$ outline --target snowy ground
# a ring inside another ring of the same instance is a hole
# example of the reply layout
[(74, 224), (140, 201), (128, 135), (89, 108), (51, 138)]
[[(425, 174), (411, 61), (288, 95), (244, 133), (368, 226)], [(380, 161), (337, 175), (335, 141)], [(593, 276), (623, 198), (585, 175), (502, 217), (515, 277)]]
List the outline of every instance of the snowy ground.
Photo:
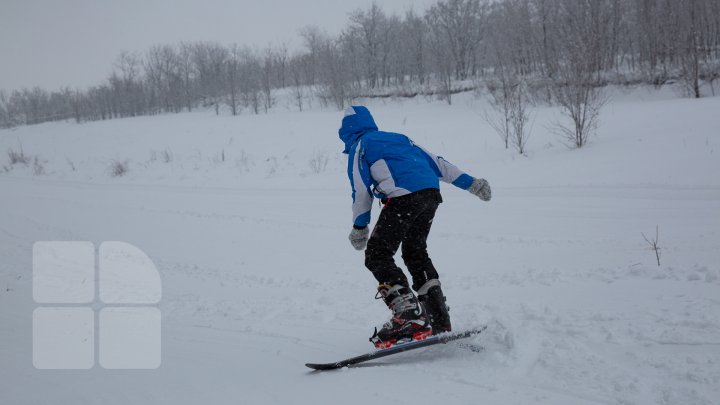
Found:
[[(376, 361), (374, 365), (324, 373), (311, 373), (303, 363), (331, 361), (370, 350), (367, 335), (388, 316), (381, 303), (373, 300), (375, 283), (346, 239), (350, 223), (350, 198), (337, 129), (341, 116), (337, 112), (317, 110), (304, 113), (277, 111), (266, 116), (217, 117), (205, 112), (82, 124), (50, 124), (0, 131), (0, 151), (17, 148), (38, 159), (39, 171), (0, 160), (0, 215), (0, 393), (3, 404), (47, 404), (342, 403), (577, 404), (720, 404), (720, 178), (719, 97), (699, 100), (677, 99), (671, 92), (640, 90), (617, 94), (606, 109), (598, 136), (586, 149), (569, 151), (545, 127), (557, 116), (553, 108), (539, 107), (527, 158), (506, 151), (481, 118), (482, 102), (459, 96), (453, 106), (421, 100), (369, 104), (381, 128), (402, 132), (476, 176), (486, 177), (493, 185), (493, 200), (488, 204), (451, 186), (443, 188), (444, 198), (429, 243), (458, 330), (490, 322), (490, 333), (473, 340), (487, 349), (478, 354), (452, 344)], [(158, 370), (36, 370), (32, 363), (32, 244), (42, 240), (125, 241), (150, 255), (163, 276), (163, 363)], [(640, 232), (652, 237), (659, 226), (662, 265), (658, 267)], [(128, 174), (116, 179), (109, 174), (113, 161), (128, 161)], [(310, 162), (327, 160), (327, 165), (316, 173)]]

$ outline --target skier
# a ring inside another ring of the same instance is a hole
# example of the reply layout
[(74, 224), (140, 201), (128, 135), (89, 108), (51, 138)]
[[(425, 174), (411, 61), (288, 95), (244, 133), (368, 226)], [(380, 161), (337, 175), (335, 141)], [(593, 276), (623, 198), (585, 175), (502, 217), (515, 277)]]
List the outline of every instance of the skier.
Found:
[[(439, 189), (439, 179), (468, 191), (484, 201), (491, 200), (491, 190), (487, 181), (470, 176), (442, 158), (420, 147), (405, 135), (379, 131), (369, 110), (363, 106), (351, 106), (345, 110), (339, 135), (345, 146), (343, 153), (348, 154), (348, 173), (352, 189), (353, 228), (349, 236), (352, 246), (359, 251), (365, 249), (365, 265), (373, 274), (379, 284), (376, 299), (383, 299), (394, 316), (369, 339), (378, 348), (388, 348), (396, 344), (427, 338), (431, 335), (451, 331), (451, 323), (438, 275), (428, 255), (426, 242), (436, 210), (442, 201)], [(371, 236), (368, 227), (374, 195), (384, 204)], [(410, 288), (407, 277), (395, 263), (393, 257), (402, 243), (402, 259), (412, 276), (412, 289), (418, 293), (417, 298)]]

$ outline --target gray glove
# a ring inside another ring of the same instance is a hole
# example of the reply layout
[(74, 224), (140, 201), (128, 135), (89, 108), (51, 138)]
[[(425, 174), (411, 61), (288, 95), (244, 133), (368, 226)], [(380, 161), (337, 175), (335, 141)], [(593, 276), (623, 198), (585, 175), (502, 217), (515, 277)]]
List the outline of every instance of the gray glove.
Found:
[(491, 190), (488, 182), (484, 179), (479, 179), (475, 178), (467, 191), (477, 196), (484, 201), (489, 201), (492, 196)]
[(353, 228), (349, 236), (350, 242), (355, 249), (359, 251), (365, 249), (368, 240), (369, 234), (369, 230), (367, 226), (361, 229)]

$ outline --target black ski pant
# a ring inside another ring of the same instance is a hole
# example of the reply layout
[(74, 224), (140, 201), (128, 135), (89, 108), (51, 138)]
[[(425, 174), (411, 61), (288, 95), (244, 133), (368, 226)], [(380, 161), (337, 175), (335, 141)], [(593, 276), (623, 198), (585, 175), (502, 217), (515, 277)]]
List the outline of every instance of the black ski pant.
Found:
[(385, 205), (367, 243), (365, 265), (373, 274), (379, 283), (392, 285), (399, 284), (409, 287), (408, 280), (404, 273), (395, 263), (393, 257), (402, 243), (402, 258), (412, 277), (413, 283), (412, 288), (417, 291), (427, 280), (438, 278), (438, 274), (427, 252), (427, 239), (435, 213), (442, 200), (439, 189), (425, 189), (410, 194), (385, 200)]

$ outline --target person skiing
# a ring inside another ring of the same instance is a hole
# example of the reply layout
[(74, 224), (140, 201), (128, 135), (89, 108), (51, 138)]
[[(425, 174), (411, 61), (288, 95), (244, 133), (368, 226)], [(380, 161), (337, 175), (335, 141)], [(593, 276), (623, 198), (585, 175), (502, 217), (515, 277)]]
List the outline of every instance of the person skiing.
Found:
[[(365, 106), (352, 106), (345, 109), (339, 136), (345, 147), (343, 153), (348, 154), (348, 174), (352, 191), (353, 227), (348, 239), (356, 250), (365, 250), (365, 264), (379, 283), (376, 299), (383, 299), (392, 313), (392, 318), (369, 339), (378, 348), (386, 348), (409, 341), (424, 339), (434, 334), (451, 331), (450, 318), (437, 272), (428, 255), (426, 242), (436, 210), (442, 201), (439, 189), (439, 180), (450, 183), (477, 196), (484, 201), (491, 200), (491, 190), (487, 180), (471, 177), (444, 159), (420, 147), (404, 134), (379, 131), (370, 111)], [(368, 229), (374, 196), (379, 198), (384, 205), (372, 233)], [(406, 276), (392, 259), (401, 244), (403, 260), (412, 277), (412, 291)]]

